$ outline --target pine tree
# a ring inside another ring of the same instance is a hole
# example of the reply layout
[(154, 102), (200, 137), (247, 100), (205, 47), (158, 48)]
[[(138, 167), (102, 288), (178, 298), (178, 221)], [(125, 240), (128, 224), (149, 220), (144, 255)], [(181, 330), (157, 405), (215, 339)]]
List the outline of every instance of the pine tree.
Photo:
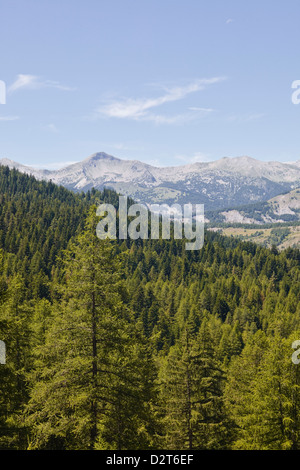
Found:
[(32, 365), (31, 358), (31, 338), (30, 321), (32, 309), (28, 302), (24, 301), (25, 289), (23, 279), (18, 275), (11, 279), (5, 297), (5, 301), (0, 307), (0, 332), (1, 340), (5, 342), (6, 348), (6, 364), (0, 366), (0, 449), (23, 449), (26, 444), (26, 430), (24, 426), (22, 413), (24, 404), (28, 399), (26, 375)]
[(214, 342), (207, 320), (203, 320), (199, 331), (196, 335), (187, 327), (181, 337), (171, 349), (161, 370), (161, 395), (166, 407), (165, 414), (166, 445), (168, 449), (209, 449), (228, 448), (230, 437), (228, 430), (229, 422), (223, 405), (223, 392), (224, 372), (216, 355)]
[(260, 422), (257, 411), (257, 402), (260, 398), (257, 392), (256, 387), (259, 375), (263, 368), (264, 359), (269, 346), (268, 339), (263, 331), (258, 331), (247, 339), (248, 341), (240, 356), (236, 356), (233, 358), (228, 371), (228, 377), (225, 389), (225, 401), (228, 412), (235, 425), (235, 437), (233, 445), (233, 449), (244, 450), (252, 450), (257, 448), (260, 434)]
[[(61, 297), (54, 307), (53, 321), (46, 334), (45, 346), (41, 347), (37, 355), (35, 369), (31, 376), (33, 387), (27, 413), (27, 422), (32, 431), (30, 448), (62, 448), (66, 449), (125, 448), (142, 445), (146, 447), (151, 445), (151, 439), (153, 387), (155, 371), (148, 356), (142, 354), (143, 348), (130, 313), (123, 302), (122, 293), (124, 288), (120, 273), (120, 263), (114, 255), (113, 246), (109, 241), (100, 241), (96, 236), (96, 219), (93, 208), (86, 222), (85, 230), (71, 245), (65, 254), (63, 261), (66, 283), (59, 289)], [(142, 436), (139, 443), (138, 436)]]

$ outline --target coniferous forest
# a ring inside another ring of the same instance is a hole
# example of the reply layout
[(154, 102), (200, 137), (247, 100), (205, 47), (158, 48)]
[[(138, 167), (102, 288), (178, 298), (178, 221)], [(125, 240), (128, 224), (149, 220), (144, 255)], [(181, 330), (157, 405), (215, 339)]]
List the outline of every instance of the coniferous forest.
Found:
[(108, 190), (76, 194), (52, 183), (40, 182), (33, 177), (0, 166), (0, 340), (6, 343), (6, 364), (0, 364), (0, 450), (145, 450), (149, 449), (216, 450), (295, 450), (300, 448), (300, 366), (292, 362), (293, 342), (300, 339), (300, 252), (297, 248), (278, 251), (206, 231), (204, 245), (200, 251), (185, 251), (185, 240), (147, 240), (103, 241), (96, 237), (96, 206), (103, 201), (118, 206), (118, 194)]

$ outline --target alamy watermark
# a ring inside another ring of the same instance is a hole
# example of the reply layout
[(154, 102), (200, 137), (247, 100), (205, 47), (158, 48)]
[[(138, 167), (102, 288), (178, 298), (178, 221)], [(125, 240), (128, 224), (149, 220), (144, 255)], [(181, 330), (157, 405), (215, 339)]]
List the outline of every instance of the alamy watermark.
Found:
[(292, 89), (296, 89), (295, 90), (292, 94), (292, 103), (296, 105), (300, 104), (300, 80), (294, 80), (292, 84)]
[[(198, 250), (202, 248), (204, 243), (204, 204), (184, 204), (183, 208), (178, 204), (174, 204), (170, 206), (166, 204), (152, 204), (148, 205), (142, 204), (134, 204), (128, 207), (127, 196), (119, 196), (119, 208), (118, 215), (116, 209), (112, 204), (104, 203), (100, 205), (97, 209), (96, 215), (102, 217), (97, 226), (96, 232), (99, 239), (117, 239), (124, 240), (128, 238), (133, 240), (142, 239), (171, 239), (171, 223), (172, 221), (174, 239), (186, 239), (190, 241), (185, 244), (186, 250)], [(117, 232), (117, 215), (118, 217), (118, 235)]]
[(6, 104), (6, 85), (4, 81), (0, 80), (0, 104)]
[(300, 363), (300, 359), (298, 357), (300, 354), (300, 340), (295, 340), (292, 345), (292, 349), (297, 349), (292, 355), (292, 362), (297, 365), (298, 364)]
[(0, 364), (6, 364), (6, 346), (4, 341), (0, 341)]

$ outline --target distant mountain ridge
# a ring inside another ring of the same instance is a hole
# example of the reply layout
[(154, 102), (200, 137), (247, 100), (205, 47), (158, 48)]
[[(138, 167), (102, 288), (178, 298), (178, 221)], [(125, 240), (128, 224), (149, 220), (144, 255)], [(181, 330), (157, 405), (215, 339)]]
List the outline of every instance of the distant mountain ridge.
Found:
[(257, 202), (266, 201), (278, 195), (300, 187), (300, 160), (292, 164), (276, 162), (263, 162), (247, 156), (230, 158), (228, 156), (212, 162), (199, 162), (182, 166), (164, 167), (157, 167), (135, 160), (123, 160), (102, 152), (94, 154), (80, 162), (70, 165), (58, 170), (46, 170), (33, 168), (5, 159), (0, 159), (0, 164), (15, 168), (24, 173), (31, 174), (40, 180), (51, 180), (55, 183), (75, 191), (86, 191), (92, 188), (101, 189), (108, 187), (114, 189), (119, 193), (133, 197), (137, 201), (149, 204), (155, 203), (180, 204), (191, 202), (205, 204), (205, 210), (217, 210)]
[(300, 222), (300, 189), (295, 189), (288, 193), (279, 195), (266, 202), (257, 203), (225, 210), (221, 210), (206, 214), (206, 221), (215, 224), (221, 224), (225, 223), (230, 225), (239, 224), (247, 225), (252, 224), (259, 225), (296, 222)]

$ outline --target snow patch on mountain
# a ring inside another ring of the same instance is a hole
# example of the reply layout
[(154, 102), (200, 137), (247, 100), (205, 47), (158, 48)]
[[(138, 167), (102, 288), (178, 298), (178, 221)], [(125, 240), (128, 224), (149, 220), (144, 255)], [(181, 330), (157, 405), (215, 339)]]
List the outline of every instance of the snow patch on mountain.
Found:
[(165, 167), (157, 167), (135, 160), (123, 160), (102, 152), (92, 155), (80, 162), (72, 164), (57, 170), (45, 170), (34, 168), (5, 159), (0, 160), (0, 164), (15, 168), (22, 172), (30, 174), (41, 180), (51, 180), (55, 183), (76, 191), (86, 191), (92, 188), (101, 189), (108, 187), (116, 190), (120, 193), (133, 197), (137, 201), (147, 203), (165, 203), (169, 204), (175, 202), (181, 204), (190, 202), (204, 204), (206, 209), (224, 209), (251, 202), (266, 201), (271, 198), (295, 188), (300, 187), (300, 161), (293, 164), (274, 162), (263, 162), (247, 156), (230, 158), (228, 156), (212, 162), (197, 162), (189, 165)]

